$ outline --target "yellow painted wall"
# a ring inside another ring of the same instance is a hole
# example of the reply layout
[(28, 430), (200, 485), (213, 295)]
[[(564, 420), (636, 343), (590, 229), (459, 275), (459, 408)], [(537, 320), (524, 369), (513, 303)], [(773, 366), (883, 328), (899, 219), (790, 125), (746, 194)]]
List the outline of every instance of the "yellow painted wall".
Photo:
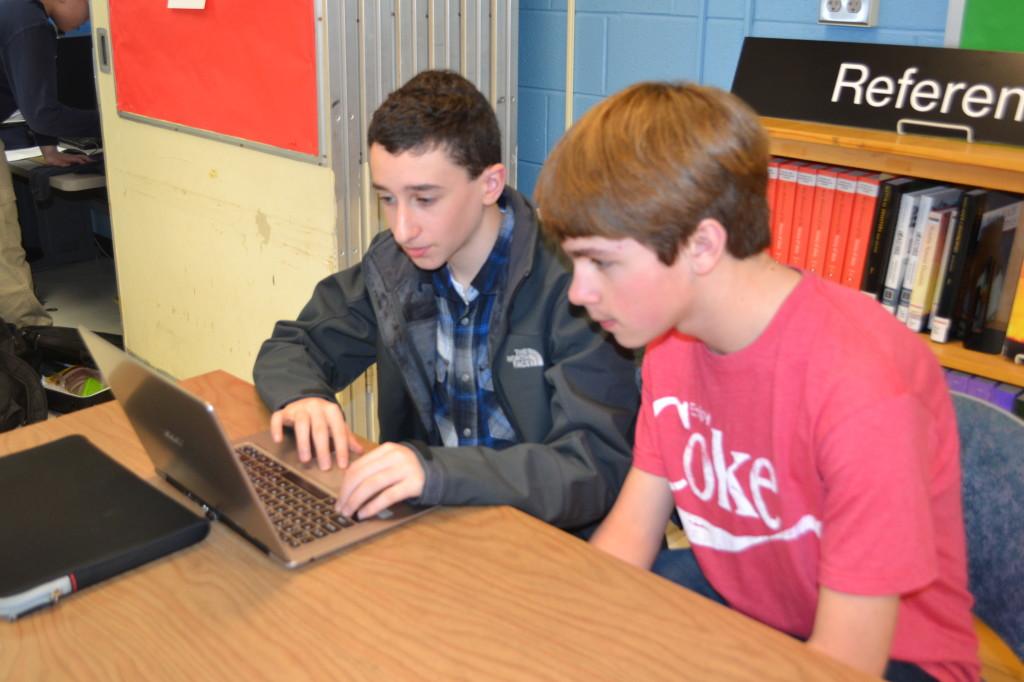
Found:
[[(269, 335), (275, 320), (295, 317), (318, 280), (339, 269), (334, 180), (332, 169), (121, 118), (116, 113), (113, 76), (97, 71), (115, 256), (126, 344), (133, 353), (179, 378), (221, 368), (251, 381), (251, 366), (261, 341)], [(93, 1), (93, 28), (109, 27), (106, 2)]]

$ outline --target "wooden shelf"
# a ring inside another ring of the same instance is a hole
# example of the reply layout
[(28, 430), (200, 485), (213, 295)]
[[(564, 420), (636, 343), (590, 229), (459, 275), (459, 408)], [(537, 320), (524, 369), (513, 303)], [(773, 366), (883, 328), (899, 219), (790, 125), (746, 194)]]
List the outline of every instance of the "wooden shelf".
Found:
[[(902, 135), (892, 132), (827, 124), (763, 117), (761, 121), (771, 138), (771, 153), (775, 155), (923, 178), (977, 187), (983, 187), (1024, 194), (1024, 148), (998, 144), (974, 143), (945, 138), (920, 135)], [(922, 335), (944, 367), (1024, 387), (1024, 365), (1016, 365), (1002, 356), (965, 350), (960, 342), (937, 344)]]
[(771, 153), (778, 155), (968, 185), (1024, 193), (1024, 148), (986, 143), (969, 143), (957, 140), (919, 135), (902, 135), (891, 132), (774, 118), (761, 118), (762, 122), (771, 137)]
[(1024, 387), (1024, 365), (1016, 365), (1004, 356), (977, 352), (965, 349), (960, 341), (944, 344), (936, 343), (930, 340), (926, 334), (920, 335), (929, 345), (943, 366), (952, 369), (1010, 384)]

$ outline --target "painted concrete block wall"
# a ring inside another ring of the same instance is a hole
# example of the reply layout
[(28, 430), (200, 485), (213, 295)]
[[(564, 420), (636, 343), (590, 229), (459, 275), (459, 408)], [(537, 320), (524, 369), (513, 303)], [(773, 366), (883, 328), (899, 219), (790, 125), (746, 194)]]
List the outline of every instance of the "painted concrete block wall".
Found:
[[(601, 99), (637, 81), (655, 79), (683, 79), (730, 89), (744, 36), (749, 36), (933, 46), (942, 47), (949, 0), (881, 0), (878, 26), (870, 28), (825, 26), (817, 23), (819, 0), (576, 0), (572, 109), (574, 120)], [(564, 131), (567, 4), (565, 0), (520, 0), (519, 123), (518, 187), (531, 194), (541, 166), (549, 150)]]

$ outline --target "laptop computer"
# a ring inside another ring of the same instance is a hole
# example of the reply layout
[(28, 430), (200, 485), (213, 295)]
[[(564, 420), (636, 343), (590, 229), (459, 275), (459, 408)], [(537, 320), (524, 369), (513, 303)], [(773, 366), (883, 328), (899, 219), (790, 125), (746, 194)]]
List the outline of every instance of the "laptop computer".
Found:
[(305, 465), (299, 462), (293, 443), (274, 444), (268, 430), (229, 443), (212, 406), (153, 369), (80, 325), (78, 330), (104, 378), (129, 419), (157, 472), (169, 483), (202, 507), (211, 517), (222, 521), (266, 554), (290, 568), (313, 561), (391, 529), (433, 509), (397, 504), (371, 519), (358, 521), (333, 513), (334, 498), (344, 478), (344, 471), (337, 468), (324, 472), (311, 462)]

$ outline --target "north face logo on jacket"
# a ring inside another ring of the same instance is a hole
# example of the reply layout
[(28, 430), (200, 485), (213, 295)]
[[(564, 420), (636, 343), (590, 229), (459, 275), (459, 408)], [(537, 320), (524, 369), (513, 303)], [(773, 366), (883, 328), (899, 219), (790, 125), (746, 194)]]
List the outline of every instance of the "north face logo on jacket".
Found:
[(506, 359), (514, 368), (519, 369), (534, 367), (544, 367), (544, 361), (540, 352), (532, 348), (518, 348), (513, 350), (512, 354), (508, 355)]

